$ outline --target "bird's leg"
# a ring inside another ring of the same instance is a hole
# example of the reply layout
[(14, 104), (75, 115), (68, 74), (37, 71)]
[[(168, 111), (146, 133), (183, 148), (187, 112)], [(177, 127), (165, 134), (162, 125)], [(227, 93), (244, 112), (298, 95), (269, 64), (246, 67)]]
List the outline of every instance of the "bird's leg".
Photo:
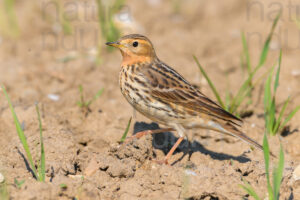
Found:
[(148, 130), (139, 132), (127, 138), (126, 139), (124, 143), (125, 144), (129, 143), (131, 141), (136, 138), (138, 139), (145, 135), (159, 133), (173, 131), (175, 130), (172, 128), (164, 128), (164, 129)]
[(159, 161), (156, 161), (157, 163), (162, 164), (168, 164), (168, 160), (172, 155), (177, 148), (183, 140), (185, 138), (183, 137), (179, 137), (178, 139), (171, 149), (168, 153), (163, 160)]

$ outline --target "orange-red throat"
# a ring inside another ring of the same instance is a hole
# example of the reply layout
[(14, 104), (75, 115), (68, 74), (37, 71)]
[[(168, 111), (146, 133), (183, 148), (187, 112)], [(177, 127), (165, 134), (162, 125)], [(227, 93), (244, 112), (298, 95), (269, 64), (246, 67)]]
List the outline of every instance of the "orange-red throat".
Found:
[(126, 65), (130, 65), (138, 63), (152, 62), (156, 57), (155, 51), (152, 44), (149, 39), (144, 36), (137, 34), (130, 34), (132, 35), (127, 35), (119, 39), (118, 41), (114, 42), (107, 42), (106, 44), (117, 48), (120, 49), (121, 53), (123, 57), (122, 66)]
[(123, 58), (121, 66), (122, 64), (122, 66), (135, 64), (140, 63), (147, 63), (145, 62), (149, 63), (152, 62), (153, 58), (148, 56), (144, 56), (136, 55), (132, 53), (128, 52), (123, 52), (121, 49), (121, 51)]

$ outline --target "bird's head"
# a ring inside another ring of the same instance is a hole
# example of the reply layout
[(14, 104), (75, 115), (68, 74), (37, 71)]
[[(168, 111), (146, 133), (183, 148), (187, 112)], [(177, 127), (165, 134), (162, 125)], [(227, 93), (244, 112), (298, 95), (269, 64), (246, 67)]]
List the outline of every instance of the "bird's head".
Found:
[(121, 37), (118, 41), (112, 42), (107, 42), (106, 45), (112, 46), (118, 48), (121, 52), (123, 57), (123, 61), (122, 63), (123, 65), (134, 64), (140, 62), (149, 62), (153, 61), (156, 57), (155, 51), (151, 42), (148, 38), (142, 35), (138, 34), (130, 34), (132, 35), (128, 35)]

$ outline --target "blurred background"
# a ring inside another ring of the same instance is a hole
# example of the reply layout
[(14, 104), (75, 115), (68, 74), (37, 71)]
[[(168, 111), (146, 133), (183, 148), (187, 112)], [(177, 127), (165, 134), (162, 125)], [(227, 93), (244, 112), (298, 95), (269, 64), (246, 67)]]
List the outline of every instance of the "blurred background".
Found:
[[(276, 59), (270, 59), (278, 55), (279, 49), (283, 49), (284, 57), (284, 66), (282, 70), (283, 77), (290, 75), (294, 77), (299, 75), (297, 62), (300, 45), (298, 11), (299, 6), (296, 1), (278, 2), (269, 0), (259, 1), (240, 1), (230, 0), (225, 2), (198, 0), (172, 0), (168, 1), (156, 0), (129, 1), (123, 0), (107, 1), (103, 0), (69, 1), (51, 0), (35, 1), (1, 0), (0, 22), (1, 46), (0, 53), (1, 63), (0, 74), (1, 82), (5, 83), (12, 93), (18, 93), (19, 97), (31, 101), (40, 99), (50, 93), (61, 93), (70, 88), (70, 84), (76, 85), (90, 81), (105, 88), (110, 87), (108, 82), (116, 84), (117, 78), (116, 72), (121, 58), (113, 49), (107, 49), (104, 44), (107, 41), (112, 41), (127, 33), (139, 33), (148, 36), (154, 44), (159, 57), (181, 73), (191, 81), (199, 85), (200, 74), (191, 55), (196, 55), (219, 89), (233, 87), (243, 77), (235, 75), (241, 65), (241, 56), (243, 49), (241, 37), (243, 31), (247, 39), (252, 62), (257, 61), (274, 19), (279, 11), (283, 11), (270, 45), (271, 55), (268, 59), (271, 63)], [(299, 83), (296, 78), (290, 80), (288, 85), (281, 87), (288, 89), (283, 91), (296, 90)], [(96, 79), (89, 77), (92, 73), (94, 77), (111, 76), (108, 80)], [(63, 84), (59, 83), (63, 78), (65, 82)], [(286, 92), (285, 97), (291, 94)], [(281, 84), (287, 84), (283, 80)]]
[[(67, 146), (61, 150), (59, 145), (70, 137), (75, 144), (88, 151), (100, 152), (110, 144), (119, 140), (131, 116), (135, 116), (134, 120), (152, 122), (135, 113), (122, 96), (118, 84), (118, 74), (120, 69), (121, 55), (118, 51), (105, 46), (105, 42), (114, 41), (125, 34), (138, 33), (147, 36), (153, 43), (159, 58), (177, 71), (209, 97), (219, 102), (193, 57), (195, 56), (215, 86), (226, 108), (230, 110), (230, 103), (249, 75), (249, 65), (253, 69), (261, 64), (253, 80), (254, 87), (233, 113), (244, 118), (254, 127), (264, 128), (264, 85), (272, 67), (277, 66), (280, 52), (282, 49), (282, 59), (279, 85), (276, 95), (276, 106), (282, 108), (286, 99), (290, 97), (287, 114), (300, 103), (300, 1), (250, 0), (116, 0), (33, 0), (28, 1), (16, 0), (0, 0), (0, 83), (6, 87), (29, 137), (36, 134), (37, 124), (34, 103), (39, 101), (42, 112), (45, 130), (45, 141), (48, 141), (48, 148), (53, 150), (52, 155), (54, 166), (58, 165), (55, 155), (60, 152), (70, 152)], [(4, 95), (0, 94), (0, 145), (12, 149), (18, 140), (15, 133), (15, 129)], [(300, 161), (299, 144), (299, 130), (300, 113), (296, 113), (284, 129), (280, 131), (285, 149), (294, 161)], [(261, 63), (261, 53), (276, 18), (281, 13), (268, 46), (268, 53), (265, 60)], [(209, 140), (202, 143), (211, 145), (217, 150), (231, 154), (239, 154), (240, 146), (235, 147), (239, 153), (233, 153), (231, 148)], [(258, 141), (262, 141), (262, 131), (248, 134)], [(9, 150), (3, 150), (2, 154), (6, 156), (15, 155)], [(56, 144), (55, 137), (60, 138), (61, 142)], [(278, 147), (278, 141), (273, 144)]]

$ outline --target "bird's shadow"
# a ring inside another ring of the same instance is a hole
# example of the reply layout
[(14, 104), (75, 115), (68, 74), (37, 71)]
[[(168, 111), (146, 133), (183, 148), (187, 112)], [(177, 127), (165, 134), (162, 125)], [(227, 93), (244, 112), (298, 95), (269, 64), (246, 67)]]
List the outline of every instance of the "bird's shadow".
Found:
[(18, 153), (22, 158), (25, 164), (26, 169), (30, 172), (35, 179), (37, 179), (37, 178), (34, 173), (31, 167), (30, 166), (30, 165), (24, 154), (18, 149), (20, 148), (17, 148), (17, 151)]
[[(206, 155), (209, 155), (212, 159), (219, 160), (234, 160), (239, 162), (240, 163), (245, 163), (250, 161), (251, 160), (243, 155), (236, 156), (230, 155), (224, 153), (216, 152), (206, 149), (203, 145), (196, 141), (191, 142), (186, 139), (185, 138), (173, 154), (177, 153), (182, 152), (184, 153), (182, 157), (175, 162), (182, 160), (185, 155), (189, 154), (189, 158), (191, 157), (192, 153), (196, 152), (200, 152)], [(153, 147), (161, 150), (166, 154), (169, 152), (175, 142), (177, 141), (178, 137), (174, 136), (175, 135), (171, 132), (164, 132), (162, 133), (152, 134), (153, 139), (152, 142)], [(141, 131), (149, 130), (153, 130), (160, 129), (159, 124), (155, 123), (136, 122), (134, 125), (134, 129), (133, 134), (135, 134)]]

